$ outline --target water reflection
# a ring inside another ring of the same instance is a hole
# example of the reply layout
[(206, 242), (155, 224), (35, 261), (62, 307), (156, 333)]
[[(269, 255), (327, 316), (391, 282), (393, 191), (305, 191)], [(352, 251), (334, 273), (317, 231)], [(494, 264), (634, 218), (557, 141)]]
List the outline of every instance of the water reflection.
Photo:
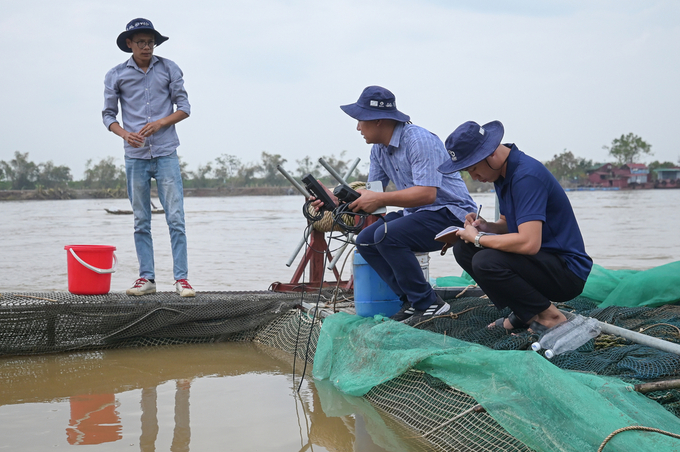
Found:
[[(115, 398), (115, 394), (85, 394), (69, 397), (70, 415), (69, 426), (66, 430), (68, 444), (74, 445), (93, 445), (122, 440), (122, 425), (120, 417), (116, 409), (118, 405)], [(174, 426), (172, 443), (170, 448), (171, 452), (188, 452), (191, 437), (190, 416), (190, 397), (191, 379), (180, 379), (175, 382)], [(156, 441), (159, 433), (157, 394), (157, 387), (149, 387), (141, 389), (141, 398), (140, 403), (141, 411), (140, 424), (141, 434), (139, 438), (140, 452), (152, 452), (156, 450)]]
[(123, 447), (144, 452), (160, 450), (181, 451), (244, 450), (291, 451), (373, 452), (414, 450), (402, 438), (408, 436), (387, 422), (363, 399), (343, 396), (330, 385), (311, 381), (307, 374), (299, 394), (295, 390), (300, 382), (300, 376), (293, 378), (291, 356), (285, 353), (250, 343), (225, 343), (182, 346), (123, 349), (0, 359), (0, 435), (7, 450), (45, 451), (64, 445), (89, 445), (94, 451), (115, 451)]
[(70, 397), (70, 409), (71, 417), (66, 431), (68, 443), (72, 445), (90, 445), (116, 441), (122, 439), (122, 426), (116, 408), (115, 394), (91, 394)]
[[(173, 452), (189, 452), (189, 447), (191, 434), (189, 404), (191, 381), (190, 379), (180, 379), (175, 382), (176, 386), (174, 412), (174, 426), (172, 443), (170, 450)], [(159, 431), (157, 411), (157, 391), (155, 386), (151, 388), (143, 388), (141, 392), (141, 410), (142, 408), (141, 420), (140, 451), (145, 452), (151, 452), (156, 450), (156, 441)]]

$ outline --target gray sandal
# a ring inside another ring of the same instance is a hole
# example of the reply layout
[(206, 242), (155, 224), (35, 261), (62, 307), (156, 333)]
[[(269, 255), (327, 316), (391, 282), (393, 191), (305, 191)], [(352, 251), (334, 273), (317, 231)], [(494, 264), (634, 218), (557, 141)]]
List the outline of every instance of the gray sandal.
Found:
[[(511, 324), (513, 328), (511, 329), (525, 329), (529, 327), (529, 325), (525, 323), (518, 318), (514, 313), (510, 313), (510, 314), (507, 318)], [(505, 318), (498, 318), (494, 323), (493, 328), (499, 327), (504, 328), (504, 324)]]

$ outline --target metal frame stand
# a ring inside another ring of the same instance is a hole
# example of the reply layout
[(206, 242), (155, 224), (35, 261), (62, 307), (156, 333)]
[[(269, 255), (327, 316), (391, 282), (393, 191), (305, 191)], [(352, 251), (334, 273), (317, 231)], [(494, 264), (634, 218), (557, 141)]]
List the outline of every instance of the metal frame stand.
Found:
[[(324, 269), (325, 261), (332, 262), (333, 258), (329, 252), (324, 232), (312, 230), (309, 245), (290, 282), (286, 284), (278, 282), (273, 283), (270, 288), (276, 292), (296, 292), (317, 290), (321, 287), (333, 287), (340, 285), (343, 289), (348, 290), (353, 289), (353, 277), (346, 281), (341, 280), (341, 276), (335, 265), (331, 268), (337, 281), (323, 281)], [(310, 268), (310, 281), (305, 283), (300, 282), (308, 264)]]
[[(277, 292), (296, 292), (317, 290), (321, 287), (334, 287), (339, 286), (345, 290), (353, 290), (353, 275), (347, 280), (343, 281), (335, 263), (338, 259), (339, 255), (334, 259), (328, 250), (328, 246), (325, 237), (325, 233), (313, 229), (309, 237), (309, 245), (290, 282), (288, 283), (275, 282), (271, 284), (270, 290)], [(324, 281), (323, 279), (325, 262), (327, 261), (333, 265), (327, 269), (332, 270), (337, 281)], [(310, 281), (306, 283), (300, 283), (308, 264), (310, 268)], [(364, 224), (364, 228), (377, 221), (378, 216), (372, 215), (367, 217)], [(340, 254), (344, 249), (344, 247), (339, 250)]]

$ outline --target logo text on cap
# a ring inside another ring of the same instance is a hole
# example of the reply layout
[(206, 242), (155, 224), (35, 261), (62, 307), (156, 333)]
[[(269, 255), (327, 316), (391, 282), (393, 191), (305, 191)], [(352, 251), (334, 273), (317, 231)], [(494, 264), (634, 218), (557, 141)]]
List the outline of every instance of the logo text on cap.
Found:
[(134, 22), (136, 23), (132, 24), (128, 27), (128, 30), (143, 26), (150, 26), (150, 23), (148, 22)]

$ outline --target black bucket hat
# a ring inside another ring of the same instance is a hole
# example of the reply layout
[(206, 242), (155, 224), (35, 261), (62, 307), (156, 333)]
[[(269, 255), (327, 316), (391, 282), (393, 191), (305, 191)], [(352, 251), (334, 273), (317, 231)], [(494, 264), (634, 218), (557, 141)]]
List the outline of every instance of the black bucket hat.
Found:
[(126, 53), (132, 53), (132, 50), (126, 45), (126, 40), (136, 33), (145, 32), (151, 32), (155, 37), (155, 45), (157, 46), (168, 40), (169, 38), (161, 35), (158, 31), (156, 31), (151, 21), (143, 18), (137, 18), (129, 22), (126, 27), (126, 30), (119, 35), (116, 42), (119, 48)]
[(450, 134), (446, 141), (445, 146), (451, 158), (438, 167), (438, 171), (445, 174), (456, 172), (472, 166), (487, 158), (497, 149), (500, 144), (504, 134), (504, 127), (500, 121), (493, 121), (481, 126), (477, 123), (473, 121), (468, 121), (457, 128)]
[(381, 119), (392, 119), (401, 122), (406, 122), (410, 120), (409, 116), (397, 110), (396, 105), (396, 98), (392, 92), (380, 86), (370, 86), (364, 89), (357, 102), (339, 107), (351, 117), (357, 120), (366, 121)]

